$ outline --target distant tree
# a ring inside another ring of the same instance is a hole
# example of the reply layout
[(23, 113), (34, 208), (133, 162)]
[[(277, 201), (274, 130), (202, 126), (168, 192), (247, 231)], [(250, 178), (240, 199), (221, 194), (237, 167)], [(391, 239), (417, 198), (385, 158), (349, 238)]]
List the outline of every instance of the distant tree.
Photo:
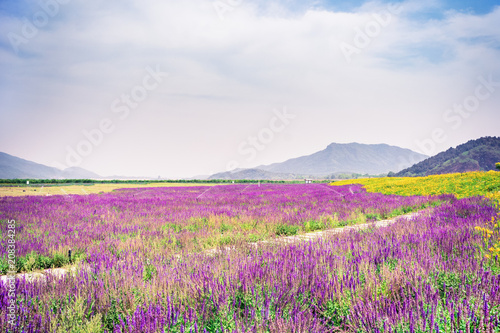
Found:
[(496, 163), (496, 168), (500, 170), (500, 162), (498, 163)]

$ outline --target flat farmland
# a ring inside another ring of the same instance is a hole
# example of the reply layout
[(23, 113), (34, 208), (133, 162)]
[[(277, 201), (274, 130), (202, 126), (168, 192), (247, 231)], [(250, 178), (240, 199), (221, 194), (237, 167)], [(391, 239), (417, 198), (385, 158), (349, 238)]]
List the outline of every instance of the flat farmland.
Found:
[[(13, 184), (10, 186), (0, 186), (0, 197), (9, 196), (37, 196), (60, 195), (76, 194), (81, 195), (104, 193), (110, 192), (122, 188), (138, 188), (161, 187), (200, 186), (200, 184), (190, 183), (160, 183), (138, 184), (119, 184), (106, 183), (102, 184), (94, 184), (56, 185), (46, 185), (40, 184), (28, 186), (27, 185), (17, 186)], [(203, 186), (215, 186), (215, 184), (203, 184)]]

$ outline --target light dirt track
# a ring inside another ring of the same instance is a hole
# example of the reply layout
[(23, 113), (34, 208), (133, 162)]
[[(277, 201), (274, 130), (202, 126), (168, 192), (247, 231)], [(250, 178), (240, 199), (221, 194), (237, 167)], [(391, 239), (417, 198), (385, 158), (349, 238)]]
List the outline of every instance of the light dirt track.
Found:
[[(415, 212), (399, 216), (389, 219), (366, 223), (318, 231), (312, 232), (299, 235), (279, 237), (274, 239), (260, 241), (255, 243), (251, 243), (249, 244), (257, 248), (259, 244), (288, 244), (307, 241), (312, 241), (316, 239), (345, 232), (367, 229), (371, 227), (378, 228), (387, 226), (399, 221), (401, 222), (423, 214), (429, 210), (425, 209), (418, 212)], [(207, 254), (212, 255), (223, 252), (223, 250), (231, 250), (231, 247), (226, 247), (222, 250), (218, 248), (205, 251)]]
[(302, 235), (292, 236), (285, 237), (276, 239), (278, 242), (291, 243), (299, 241), (307, 241), (312, 240), (330, 235), (336, 234), (353, 230), (361, 230), (366, 229), (370, 227), (384, 227), (392, 224), (399, 220), (409, 220), (412, 218), (422, 214), (424, 212), (419, 212), (411, 213), (403, 215), (390, 219), (383, 220), (367, 223), (326, 230), (308, 233)]

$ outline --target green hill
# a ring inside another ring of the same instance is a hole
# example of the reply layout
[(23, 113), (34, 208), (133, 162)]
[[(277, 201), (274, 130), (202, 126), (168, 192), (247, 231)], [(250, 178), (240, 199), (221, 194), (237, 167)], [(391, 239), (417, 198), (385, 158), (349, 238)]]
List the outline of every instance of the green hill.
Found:
[(451, 148), (446, 151), (429, 158), (397, 173), (391, 175), (399, 177), (418, 176), (425, 176), (439, 174), (473, 171), (487, 171), (495, 169), (495, 164), (500, 161), (500, 137), (484, 137), (479, 139), (470, 141), (455, 148)]

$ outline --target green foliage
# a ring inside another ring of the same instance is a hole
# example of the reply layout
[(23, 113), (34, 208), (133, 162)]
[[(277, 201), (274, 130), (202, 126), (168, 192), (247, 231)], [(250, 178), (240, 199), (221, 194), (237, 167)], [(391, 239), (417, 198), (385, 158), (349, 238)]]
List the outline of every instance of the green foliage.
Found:
[(264, 234), (251, 234), (247, 235), (247, 242), (257, 242), (262, 240), (266, 238), (267, 236)]
[(67, 306), (61, 307), (62, 311), (55, 321), (51, 322), (51, 331), (58, 333), (99, 333), (103, 332), (102, 323), (102, 315), (99, 313), (93, 316), (91, 312), (91, 307), (88, 311), (83, 297), (78, 297), (70, 302)]
[(293, 225), (289, 225), (281, 224), (276, 227), (276, 232), (275, 230), (276, 235), (281, 236), (290, 236), (295, 235), (299, 232), (300, 228), (299, 226)]
[(43, 255), (40, 255), (34, 252), (29, 253), (26, 257), (21, 257), (16, 260), (16, 267), (18, 272), (29, 272), (38, 269), (46, 269), (51, 267), (51, 258)]
[[(389, 217), (393, 217), (402, 215), (407, 214), (413, 211), (417, 210), (418, 209), (413, 207), (407, 206), (403, 206), (405, 207), (401, 207), (394, 210), (385, 216), (383, 217), (385, 218)], [(423, 209), (423, 207), (419, 208), (422, 209)]]
[(366, 219), (371, 221), (375, 220), (376, 221), (381, 219), (381, 218), (380, 214), (374, 213), (369, 213), (365, 214)]
[(496, 168), (496, 169), (500, 170), (500, 162), (499, 162), (495, 164)]
[(345, 221), (339, 223), (339, 226), (344, 226), (351, 225), (362, 224), (366, 223), (367, 219), (365, 215), (357, 211), (356, 212), (352, 212), (348, 219)]
[(219, 244), (223, 246), (233, 244), (235, 240), (234, 239), (232, 236), (222, 236), (219, 241)]
[(0, 274), (5, 275), (9, 271), (9, 267), (8, 260), (2, 258), (0, 261)]
[(309, 220), (304, 223), (304, 229), (306, 232), (310, 232), (318, 230), (321, 230), (325, 228), (324, 224), (319, 221), (315, 220)]
[(255, 301), (255, 297), (253, 297), (251, 293), (238, 290), (235, 293), (234, 298), (234, 302), (240, 310), (250, 309), (255, 307), (256, 305)]
[(375, 175), (356, 173), (336, 173), (338, 174), (333, 174), (326, 178), (337, 179), (349, 179), (368, 178), (373, 178), (384, 177), (385, 175), (386, 174)]
[[(52, 268), (58, 268), (70, 264), (68, 255), (61, 253), (55, 253), (52, 257), (39, 254), (35, 252), (31, 252), (25, 256), (16, 258), (16, 272), (30, 272), (36, 270), (40, 270)], [(7, 256), (0, 259), (0, 274), (6, 274), (9, 268)], [(85, 259), (86, 254), (82, 251), (74, 251), (72, 255), (72, 263), (74, 263)]]
[(148, 263), (148, 264), (144, 266), (143, 271), (143, 280), (144, 282), (148, 282), (152, 280), (152, 279), (156, 274), (157, 271), (155, 266), (152, 265)]
[(103, 322), (107, 331), (112, 332), (114, 329), (115, 324), (116, 324), (120, 323), (120, 319), (123, 315), (124, 313), (119, 308), (117, 302), (113, 299), (103, 319)]
[(220, 227), (220, 230), (221, 234), (224, 234), (224, 232), (229, 231), (232, 229), (232, 228), (233, 227), (228, 224), (222, 223)]
[(162, 226), (162, 229), (166, 231), (180, 232), (182, 229), (179, 225), (171, 223), (166, 223), (166, 224)]
[(341, 328), (345, 328), (348, 323), (347, 318), (350, 313), (350, 308), (348, 303), (335, 299), (333, 300), (329, 300), (324, 306), (323, 317), (329, 321), (329, 323), (336, 327)]
[(439, 272), (434, 275), (430, 277), (433, 281), (431, 280), (434, 284), (436, 288), (439, 292), (441, 298), (446, 298), (446, 295), (451, 292), (455, 292), (463, 288), (464, 288), (464, 283), (469, 279), (461, 277), (458, 273), (450, 272)]

